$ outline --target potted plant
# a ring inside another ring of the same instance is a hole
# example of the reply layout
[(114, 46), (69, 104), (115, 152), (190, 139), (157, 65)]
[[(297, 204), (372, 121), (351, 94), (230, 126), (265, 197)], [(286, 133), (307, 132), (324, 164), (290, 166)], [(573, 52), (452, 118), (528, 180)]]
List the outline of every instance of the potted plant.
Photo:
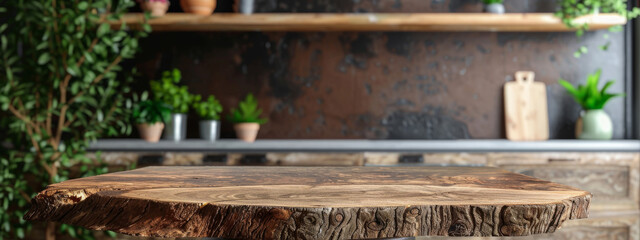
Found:
[(168, 0), (137, 0), (140, 5), (141, 9), (145, 11), (150, 11), (151, 15), (157, 17), (164, 16), (168, 10), (170, 3)]
[(147, 100), (138, 103), (134, 106), (132, 114), (133, 119), (135, 122), (142, 139), (149, 142), (157, 142), (159, 141), (163, 130), (165, 126), (164, 122), (171, 117), (171, 107), (162, 102)]
[(258, 104), (253, 94), (248, 94), (245, 99), (239, 103), (238, 108), (232, 109), (232, 113), (229, 117), (229, 119), (234, 125), (234, 129), (236, 132), (237, 137), (246, 142), (254, 142), (257, 136), (258, 132), (260, 128), (260, 124), (264, 124), (267, 120), (260, 117), (262, 110), (258, 108)]
[(190, 13), (201, 15), (211, 15), (216, 7), (217, 0), (180, 0), (180, 4), (182, 8), (185, 12)]
[(216, 141), (219, 137), (220, 129), (220, 114), (223, 110), (222, 106), (216, 98), (212, 95), (205, 101), (199, 102), (199, 96), (197, 98), (198, 101), (194, 101), (193, 107), (198, 115), (202, 118), (199, 123), (200, 127), (200, 137), (206, 140), (212, 141)]
[(59, 238), (95, 239), (94, 232), (80, 227), (50, 222), (35, 225), (22, 219), (29, 206), (30, 198), (46, 186), (75, 177), (106, 173), (109, 169), (98, 154), (94, 160), (87, 157), (87, 149), (92, 142), (100, 138), (128, 135), (131, 130), (130, 84), (133, 80), (133, 72), (122, 66), (124, 62), (134, 58), (140, 49), (138, 43), (151, 29), (145, 18), (140, 29), (131, 29), (124, 25), (112, 28), (101, 19), (117, 22), (123, 21), (128, 10), (135, 5), (135, 1), (92, 0), (63, 1), (0, 1), (0, 94), (0, 118), (2, 133), (0, 137), (0, 194), (3, 203), (0, 209), (0, 239), (40, 238), (50, 240)]
[(187, 119), (187, 114), (189, 107), (195, 98), (195, 96), (189, 93), (187, 86), (177, 86), (181, 79), (181, 72), (177, 69), (172, 70), (163, 72), (162, 79), (159, 81), (151, 81), (151, 89), (155, 97), (155, 100), (163, 102), (171, 106), (173, 110), (170, 120), (166, 122), (164, 138), (169, 140), (180, 141), (186, 139)]
[(601, 70), (597, 70), (594, 74), (589, 75), (587, 79), (586, 85), (580, 85), (576, 88), (566, 80), (559, 80), (559, 82), (574, 98), (583, 108), (580, 119), (576, 122), (576, 137), (579, 139), (602, 140), (608, 140), (612, 138), (613, 132), (613, 127), (612, 122), (609, 116), (603, 109), (605, 104), (614, 97), (624, 96), (624, 94), (612, 94), (606, 92), (609, 87), (614, 84), (614, 81), (608, 81), (602, 89), (598, 90), (599, 80), (600, 80)]
[(505, 12), (505, 8), (503, 4), (503, 0), (483, 0), (484, 6), (483, 11), (485, 12), (499, 14), (504, 14)]

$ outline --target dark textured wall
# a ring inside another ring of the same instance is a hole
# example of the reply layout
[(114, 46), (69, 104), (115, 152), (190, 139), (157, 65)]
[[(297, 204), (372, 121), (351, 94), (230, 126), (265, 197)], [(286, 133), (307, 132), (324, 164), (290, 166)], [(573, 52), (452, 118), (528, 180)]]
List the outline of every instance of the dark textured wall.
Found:
[[(155, 33), (141, 43), (143, 50), (135, 61), (145, 80), (157, 78), (161, 71), (175, 67), (183, 71), (184, 81), (195, 94), (215, 94), (228, 110), (250, 91), (256, 94), (270, 121), (260, 132), (260, 138), (286, 138), (315, 139), (338, 138), (400, 139), (427, 139), (504, 138), (502, 85), (518, 70), (534, 70), (537, 75), (536, 80), (547, 83), (551, 138), (573, 138), (573, 125), (580, 109), (556, 82), (560, 78), (582, 83), (588, 74), (602, 67), (604, 78), (618, 80), (611, 90), (623, 92), (624, 63), (624, 37), (622, 33), (611, 34), (608, 40), (602, 38), (606, 31), (590, 32), (580, 40), (572, 33), (437, 33), (431, 32), (409, 33), (381, 32), (365, 33), (343, 32), (315, 33), (222, 32), (200, 33)], [(481, 10), (480, 1), (412, 0), (257, 0), (258, 11), (303, 12), (474, 12)], [(550, 12), (555, 8), (554, 1), (507, 1), (507, 10), (514, 12)], [(614, 119), (616, 139), (624, 136), (624, 101), (616, 98), (606, 109)], [(590, 53), (579, 59), (573, 58), (573, 52), (583, 44), (590, 46)], [(223, 123), (223, 137), (234, 137), (233, 130), (228, 122)], [(190, 137), (197, 137), (197, 118), (191, 116)], [(605, 52), (597, 48), (606, 41), (611, 41), (611, 48)], [(230, 9), (229, 3), (222, 1), (218, 10)], [(146, 88), (146, 81), (140, 81), (138, 88)]]

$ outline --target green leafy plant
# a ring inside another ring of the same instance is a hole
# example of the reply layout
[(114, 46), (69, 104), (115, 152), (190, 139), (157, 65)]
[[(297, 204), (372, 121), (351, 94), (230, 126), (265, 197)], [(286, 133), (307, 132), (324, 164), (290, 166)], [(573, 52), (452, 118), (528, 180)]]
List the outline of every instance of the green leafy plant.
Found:
[(160, 122), (165, 122), (170, 119), (172, 111), (171, 107), (164, 102), (158, 101), (147, 100), (138, 103), (134, 106), (132, 114), (133, 120), (138, 124), (154, 124)]
[(171, 71), (167, 71), (163, 72), (161, 81), (151, 81), (151, 89), (155, 97), (155, 99), (161, 101), (170, 105), (173, 109), (174, 113), (187, 113), (190, 106), (197, 97), (189, 92), (187, 86), (181, 86), (177, 85), (181, 80), (181, 74), (178, 69), (174, 69)]
[[(0, 154), (0, 239), (23, 239), (28, 233), (31, 224), (21, 219), (32, 197), (47, 185), (71, 178), (103, 173), (108, 170), (101, 161), (87, 157), (86, 149), (90, 142), (100, 137), (131, 133), (131, 125), (129, 121), (131, 103), (126, 96), (131, 92), (127, 84), (133, 80), (130, 74), (122, 74), (121, 61), (132, 58), (138, 49), (138, 39), (147, 33), (140, 31), (131, 31), (124, 25), (113, 29), (106, 21), (118, 21), (127, 10), (136, 4), (131, 0), (12, 0), (0, 2), (0, 17), (4, 22), (0, 23), (0, 95), (0, 122), (2, 126)], [(66, 225), (47, 223), (43, 238), (50, 240), (63, 234), (83, 239), (93, 239), (92, 231)], [(150, 30), (148, 24), (143, 24), (143, 29)]]
[(559, 80), (559, 84), (561, 85), (574, 97), (575, 101), (581, 105), (583, 109), (588, 110), (592, 110), (603, 109), (606, 103), (610, 100), (615, 97), (620, 97), (625, 95), (623, 94), (612, 94), (606, 92), (610, 86), (614, 84), (614, 81), (608, 81), (600, 91), (598, 87), (601, 74), (601, 70), (597, 70), (594, 74), (590, 74), (587, 79), (586, 85), (578, 85), (576, 89), (570, 82), (562, 79)]
[[(554, 14), (560, 18), (565, 25), (570, 28), (576, 29), (576, 36), (581, 37), (589, 28), (588, 23), (579, 24), (575, 23), (575, 19), (581, 16), (597, 13), (617, 13), (630, 20), (639, 16), (640, 12), (640, 8), (635, 8), (628, 10), (627, 0), (559, 0), (560, 9)], [(582, 46), (573, 54), (577, 58), (589, 52), (587, 46)], [(620, 26), (615, 26), (609, 29), (612, 32), (620, 32), (623, 28)], [(599, 48), (603, 50), (607, 50), (611, 42), (607, 42)], [(606, 33), (603, 38), (608, 39), (609, 37)]]
[(202, 119), (207, 120), (220, 120), (220, 114), (223, 110), (223, 108), (219, 101), (212, 95), (206, 99), (208, 100), (200, 102), (200, 96), (196, 97), (197, 101), (194, 102), (193, 107), (197, 113)]
[(504, 0), (482, 0), (483, 3), (487, 5), (492, 4), (500, 4), (504, 2)]
[(248, 94), (244, 101), (239, 102), (238, 108), (232, 109), (232, 113), (229, 117), (229, 120), (234, 123), (256, 123), (263, 124), (267, 122), (267, 120), (260, 117), (262, 110), (258, 108), (258, 103), (253, 94)]

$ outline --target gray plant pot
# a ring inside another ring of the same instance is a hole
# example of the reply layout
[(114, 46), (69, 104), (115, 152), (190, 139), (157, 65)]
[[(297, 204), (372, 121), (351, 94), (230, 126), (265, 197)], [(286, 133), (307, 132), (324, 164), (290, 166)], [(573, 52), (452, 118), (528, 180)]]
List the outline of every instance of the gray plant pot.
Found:
[(220, 127), (221, 125), (219, 121), (213, 120), (202, 120), (199, 122), (200, 128), (200, 136), (202, 139), (214, 142), (218, 139), (219, 139), (220, 131)]
[(164, 139), (168, 140), (177, 141), (181, 141), (186, 139), (187, 127), (187, 114), (171, 114), (171, 121), (167, 123), (164, 132)]
[(236, 11), (240, 13), (247, 14), (247, 15), (255, 13), (254, 12), (254, 0), (235, 0), (236, 7)]
[(498, 14), (503, 14), (505, 13), (505, 9), (503, 4), (499, 3), (492, 3), (494, 4), (489, 4), (484, 6), (484, 12)]

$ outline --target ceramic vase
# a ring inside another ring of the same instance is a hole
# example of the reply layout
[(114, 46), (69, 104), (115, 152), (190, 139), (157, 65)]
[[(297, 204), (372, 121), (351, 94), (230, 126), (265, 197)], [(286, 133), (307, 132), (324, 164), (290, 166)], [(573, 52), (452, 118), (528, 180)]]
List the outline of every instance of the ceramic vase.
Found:
[(505, 9), (503, 4), (499, 3), (494, 3), (492, 4), (484, 5), (484, 12), (498, 14), (503, 14), (505, 13)]
[(261, 126), (257, 123), (239, 123), (234, 125), (235, 133), (236, 131), (236, 136), (240, 139), (246, 142), (253, 142), (256, 140), (258, 132)]
[(142, 139), (148, 142), (157, 142), (160, 140), (165, 124), (161, 122), (156, 122), (158, 123), (150, 124), (138, 124), (137, 127), (140, 135)]
[(207, 15), (207, 16), (212, 14), (216, 7), (216, 0), (180, 0), (180, 4), (184, 12), (191, 13), (201, 15)]
[(581, 116), (576, 123), (576, 136), (578, 139), (593, 140), (608, 140), (612, 139), (613, 133), (613, 125), (610, 117), (605, 111), (600, 109), (601, 110), (588, 110), (581, 112)]

